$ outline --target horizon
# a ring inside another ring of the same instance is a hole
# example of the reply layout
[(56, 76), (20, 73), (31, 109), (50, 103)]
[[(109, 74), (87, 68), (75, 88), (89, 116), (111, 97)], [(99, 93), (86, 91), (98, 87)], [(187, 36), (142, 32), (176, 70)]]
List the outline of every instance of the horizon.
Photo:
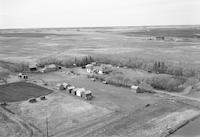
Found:
[(176, 25), (151, 25), (135, 26), (100, 26), (84, 27), (85, 26), (81, 27), (83, 26), (77, 27), (41, 27), (35, 28), (37, 27), (33, 28), (35, 27), (29, 28), (0, 28), (0, 30), (8, 30), (23, 29), (28, 29), (26, 30), (31, 29), (78, 29), (80, 28), (85, 29), (89, 28), (87, 29), (94, 28), (118, 28), (122, 27), (120, 28), (127, 27), (160, 27), (162, 28), (169, 27), (171, 28), (179, 26), (180, 27), (192, 27), (192, 26), (196, 27), (200, 27), (200, 24), (185, 24), (187, 25), (183, 24), (179, 25), (178, 24)]
[(86, 0), (82, 1), (78, 0), (36, 0), (20, 0), (16, 1), (8, 0), (0, 0), (0, 29), (9, 29), (42, 28), (68, 28), (91, 27), (102, 27), (135, 26), (148, 26), (183, 25), (193, 25), (200, 24), (200, 18), (198, 18), (198, 13), (200, 13), (200, 1), (196, 0), (189, 1), (187, 0), (143, 0), (139, 1), (133, 0), (126, 0), (126, 2), (119, 0), (108, 0), (110, 1), (102, 0)]

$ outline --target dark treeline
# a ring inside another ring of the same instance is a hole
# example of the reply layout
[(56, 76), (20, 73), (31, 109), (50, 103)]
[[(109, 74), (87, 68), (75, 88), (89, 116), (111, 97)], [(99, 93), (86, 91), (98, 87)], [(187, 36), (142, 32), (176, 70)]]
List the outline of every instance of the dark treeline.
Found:
[(66, 67), (76, 67), (74, 66), (79, 67), (84, 66), (88, 64), (90, 64), (90, 63), (95, 61), (94, 58), (93, 58), (90, 56), (85, 56), (83, 57), (73, 57), (75, 58), (70, 57), (62, 58), (62, 59), (51, 57), (43, 58), (39, 60), (38, 59), (37, 66), (40, 67), (44, 67), (45, 65), (54, 64)]
[(44, 65), (51, 64), (55, 64), (66, 67), (72, 67), (76, 66), (79, 67), (84, 66), (92, 62), (97, 62), (102, 63), (109, 64), (121, 67), (125, 67), (135, 69), (139, 69), (147, 71), (151, 73), (167, 74), (176, 76), (191, 77), (195, 77), (199, 78), (200, 76), (200, 71), (197, 70), (199, 69), (194, 68), (191, 66), (186, 66), (176, 63), (164, 61), (154, 60), (150, 60), (139, 58), (134, 57), (134, 58), (119, 58), (101, 57), (102, 56), (96, 57), (89, 56), (86, 56), (82, 57), (76, 57), (72, 58), (72, 57), (60, 59), (56, 58), (52, 58), (52, 57), (40, 59), (38, 62), (38, 66), (43, 67)]
[[(194, 66), (187, 65), (183, 65), (176, 63), (164, 61), (149, 60), (140, 58), (120, 58), (104, 57), (98, 56), (100, 57), (84, 56), (82, 57), (68, 57), (60, 59), (55, 57), (48, 57), (40, 59), (37, 62), (38, 67), (44, 67), (44, 65), (53, 64), (54, 64), (66, 67), (79, 67), (84, 66), (92, 62), (97, 62), (114, 65), (114, 66), (125, 67), (135, 69), (139, 69), (147, 71), (151, 73), (167, 74), (175, 76), (190, 77), (195, 77), (199, 79), (200, 77), (200, 73), (199, 69), (192, 67)], [(3, 63), (5, 64), (2, 68), (6, 68), (14, 72), (21, 72), (28, 71), (28, 63), (22, 62), (24, 63)]]

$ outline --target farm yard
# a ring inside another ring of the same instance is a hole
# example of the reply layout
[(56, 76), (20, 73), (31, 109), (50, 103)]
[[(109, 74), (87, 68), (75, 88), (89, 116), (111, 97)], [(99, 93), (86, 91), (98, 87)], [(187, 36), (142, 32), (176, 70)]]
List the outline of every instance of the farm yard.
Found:
[[(0, 87), (0, 136), (5, 137), (42, 137), (46, 136), (57, 137), (106, 137), (110, 136), (123, 137), (161, 137), (169, 136), (188, 123), (193, 120), (199, 119), (200, 113), (200, 106), (199, 77), (189, 72), (179, 75), (166, 71), (164, 74), (162, 69), (165, 69), (165, 63), (170, 66), (170, 63), (180, 64), (183, 68), (186, 65), (196, 69), (200, 67), (198, 60), (200, 51), (198, 46), (200, 42), (198, 38), (192, 35), (193, 31), (187, 32), (188, 28), (182, 28), (178, 29), (176, 34), (171, 28), (168, 32), (164, 29), (145, 27), (117, 27), (115, 28), (79, 28), (78, 32), (76, 28), (58, 29), (0, 30), (0, 56), (2, 61), (0, 61), (0, 75), (3, 81)], [(141, 84), (144, 83), (151, 87), (154, 92), (149, 92), (144, 87), (143, 92), (138, 93)], [(156, 39), (159, 35), (167, 37), (166, 39)], [(134, 63), (134, 61), (143, 61), (142, 65)], [(153, 70), (146, 69), (148, 65), (152, 65)], [(35, 68), (28, 66), (34, 63), (37, 64)], [(91, 98), (86, 97), (89, 92)], [(159, 82), (164, 85), (155, 85)], [(198, 33), (198, 28), (193, 32)], [(179, 135), (179, 131), (173, 135)], [(147, 28), (151, 30), (146, 33)], [(10, 76), (3, 75), (4, 72)], [(185, 35), (179, 35), (185, 32)], [(187, 77), (188, 73), (192, 75)], [(99, 64), (91, 66), (93, 64)]]

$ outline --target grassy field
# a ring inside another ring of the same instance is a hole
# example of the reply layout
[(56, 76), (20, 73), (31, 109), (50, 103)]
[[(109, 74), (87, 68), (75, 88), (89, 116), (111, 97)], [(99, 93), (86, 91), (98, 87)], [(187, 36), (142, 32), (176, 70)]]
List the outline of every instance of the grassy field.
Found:
[[(159, 27), (155, 28), (142, 27), (100, 28), (80, 28), (78, 32), (76, 29), (66, 29), (62, 28), (58, 29), (49, 29), (5, 30), (0, 30), (0, 56), (2, 60), (20, 61), (24, 60), (29, 61), (33, 61), (43, 57), (52, 56), (63, 57), (73, 56), (93, 55), (106, 56), (111, 55), (114, 59), (117, 54), (119, 58), (120, 57), (126, 56), (131, 57), (137, 57), (155, 60), (164, 60), (176, 62), (185, 62), (194, 65), (199, 65), (200, 54), (200, 50), (199, 46), (200, 40), (197, 38), (190, 37), (195, 34), (199, 33), (199, 26), (181, 26), (177, 29), (171, 28), (169, 26), (166, 28)], [(146, 40), (150, 35), (162, 35), (170, 37), (179, 38), (181, 41), (168, 41)], [(181, 39), (188, 38), (190, 42)], [(135, 35), (126, 35), (130, 33)]]
[(0, 101), (11, 102), (21, 101), (26, 100), (33, 97), (38, 97), (42, 95), (46, 95), (51, 93), (52, 91), (48, 89), (44, 88), (34, 84), (23, 82), (19, 82), (15, 83), (11, 83), (6, 85), (0, 85)]

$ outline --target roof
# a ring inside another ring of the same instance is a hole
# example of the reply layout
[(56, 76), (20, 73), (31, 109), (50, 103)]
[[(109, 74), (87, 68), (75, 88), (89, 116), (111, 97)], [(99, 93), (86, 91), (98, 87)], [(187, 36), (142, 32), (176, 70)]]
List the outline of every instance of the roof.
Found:
[(56, 65), (54, 64), (48, 64), (50, 65), (45, 65), (45, 67), (50, 68), (56, 68)]
[(37, 64), (35, 63), (31, 63), (30, 65), (29, 63), (29, 68), (36, 68), (37, 66)]
[(85, 88), (78, 88), (78, 91), (82, 92), (85, 91)]
[(93, 93), (89, 90), (87, 90), (83, 93), (88, 94)]
[(63, 85), (59, 83), (55, 86), (60, 87), (58, 86), (63, 86)]
[(68, 83), (64, 82), (63, 83), (64, 86), (70, 85)]
[(69, 89), (74, 89), (75, 87), (74, 86), (70, 86), (70, 87), (67, 88)]
[(94, 66), (91, 64), (87, 64), (85, 67), (87, 68), (92, 67)]

